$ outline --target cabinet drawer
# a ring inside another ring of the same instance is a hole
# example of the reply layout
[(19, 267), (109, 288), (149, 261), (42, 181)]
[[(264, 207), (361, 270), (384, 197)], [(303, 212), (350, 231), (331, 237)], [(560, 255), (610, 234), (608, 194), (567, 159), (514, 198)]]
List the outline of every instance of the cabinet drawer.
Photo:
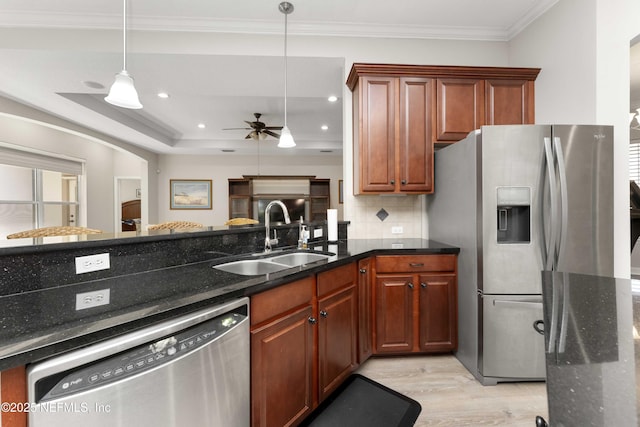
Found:
[(250, 322), (252, 326), (256, 325), (273, 318), (281, 314), (300, 306), (310, 304), (314, 295), (314, 291), (315, 275), (307, 278), (292, 282), (252, 296), (250, 302)]
[(456, 271), (456, 255), (386, 255), (376, 257), (376, 270), (378, 273), (391, 272), (421, 272), (444, 271)]
[(317, 276), (317, 292), (318, 296), (323, 296), (342, 288), (355, 285), (356, 279), (356, 266), (354, 262), (325, 272), (319, 273)]

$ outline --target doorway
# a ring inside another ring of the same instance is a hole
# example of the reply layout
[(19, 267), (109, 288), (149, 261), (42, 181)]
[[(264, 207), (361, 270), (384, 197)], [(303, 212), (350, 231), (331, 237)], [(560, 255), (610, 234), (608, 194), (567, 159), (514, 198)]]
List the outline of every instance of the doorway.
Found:
[(115, 232), (134, 231), (140, 231), (142, 226), (142, 219), (141, 208), (143, 196), (140, 177), (114, 177), (114, 187), (115, 191), (114, 198), (115, 201), (114, 206), (115, 209), (114, 214), (115, 221), (114, 228)]

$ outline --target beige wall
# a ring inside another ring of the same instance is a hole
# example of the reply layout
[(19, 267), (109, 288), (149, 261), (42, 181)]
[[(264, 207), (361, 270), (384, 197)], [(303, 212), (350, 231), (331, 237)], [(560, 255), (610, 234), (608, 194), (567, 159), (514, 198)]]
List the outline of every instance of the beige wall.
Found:
[[(341, 157), (308, 156), (304, 157), (296, 156), (225, 156), (208, 155), (203, 156), (185, 155), (160, 155), (157, 178), (159, 191), (157, 207), (159, 214), (158, 222), (173, 220), (190, 220), (202, 223), (206, 225), (222, 225), (228, 218), (228, 178), (240, 178), (245, 175), (314, 175), (318, 178), (331, 178), (331, 207), (342, 210), (342, 205), (338, 204), (338, 180), (342, 178), (343, 169)], [(170, 179), (212, 179), (212, 192), (213, 210), (169, 210), (169, 187)]]
[(536, 123), (569, 123), (614, 125), (614, 272), (617, 277), (629, 277), (630, 271), (628, 192), (628, 153), (629, 135), (628, 122), (629, 100), (629, 48), (631, 39), (638, 34), (638, 24), (631, 22), (631, 4), (630, 0), (562, 0), (510, 42), (510, 65), (536, 66), (541, 67), (542, 71), (536, 83)]

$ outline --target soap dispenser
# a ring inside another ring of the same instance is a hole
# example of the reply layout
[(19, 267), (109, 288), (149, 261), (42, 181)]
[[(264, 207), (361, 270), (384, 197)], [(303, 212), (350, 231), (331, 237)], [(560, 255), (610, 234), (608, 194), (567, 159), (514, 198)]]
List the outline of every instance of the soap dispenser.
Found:
[(308, 239), (308, 237), (307, 226), (303, 224), (303, 218), (302, 216), (300, 217), (299, 230), (298, 249), (307, 249)]

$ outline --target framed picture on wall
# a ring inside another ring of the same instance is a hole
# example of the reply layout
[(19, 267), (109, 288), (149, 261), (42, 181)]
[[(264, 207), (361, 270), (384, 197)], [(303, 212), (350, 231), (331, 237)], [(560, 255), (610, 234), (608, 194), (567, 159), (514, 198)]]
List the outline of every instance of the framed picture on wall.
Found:
[(192, 180), (170, 179), (170, 209), (212, 209), (212, 180)]

